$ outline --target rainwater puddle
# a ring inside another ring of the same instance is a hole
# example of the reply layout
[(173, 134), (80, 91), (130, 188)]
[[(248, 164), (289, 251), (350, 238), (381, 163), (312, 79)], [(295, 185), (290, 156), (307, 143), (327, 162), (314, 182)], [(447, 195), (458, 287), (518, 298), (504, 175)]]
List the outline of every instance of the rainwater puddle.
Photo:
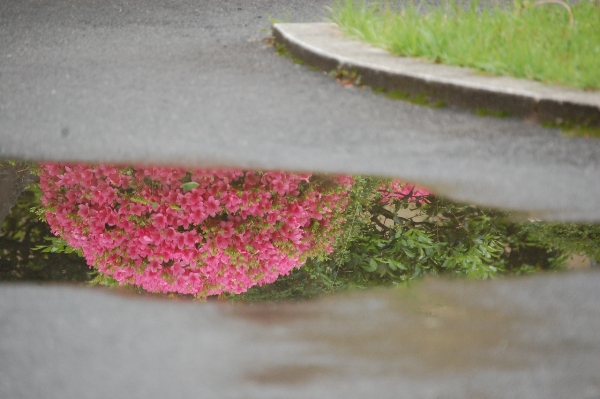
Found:
[(152, 294), (181, 298), (214, 298), (235, 302), (280, 301), (305, 299), (351, 289), (410, 285), (429, 275), (476, 280), (593, 268), (600, 259), (600, 225), (552, 223), (526, 219), (507, 211), (486, 209), (470, 204), (457, 203), (435, 195), (427, 189), (399, 180), (360, 176), (225, 169), (191, 169), (145, 166), (64, 164), (50, 163), (38, 165), (3, 161), (0, 171), (0, 221), (0, 281), (60, 281), (125, 289), (134, 294)]

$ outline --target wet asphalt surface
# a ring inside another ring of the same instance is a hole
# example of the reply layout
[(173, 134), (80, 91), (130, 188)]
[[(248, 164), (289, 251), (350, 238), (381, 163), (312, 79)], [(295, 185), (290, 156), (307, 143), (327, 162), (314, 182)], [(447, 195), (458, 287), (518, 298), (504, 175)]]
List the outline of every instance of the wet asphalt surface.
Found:
[(510, 399), (514, 398), (549, 399), (577, 398), (594, 399), (600, 398), (600, 349), (598, 331), (600, 326), (599, 273), (591, 272), (483, 282), (433, 281), (405, 290), (359, 291), (349, 295), (335, 295), (323, 300), (277, 305), (234, 306), (216, 302), (167, 301), (98, 290), (62, 286), (0, 285), (0, 397), (5, 398), (258, 398), (337, 398)]
[(592, 221), (600, 218), (600, 140), (562, 137), (560, 132), (512, 119), (481, 118), (469, 113), (447, 109), (431, 109), (393, 101), (373, 93), (370, 89), (344, 88), (329, 77), (279, 56), (264, 40), (270, 36), (270, 18), (291, 22), (324, 21), (328, 1), (215, 1), (114, 1), (94, 0), (74, 1), (4, 0), (0, 9), (0, 158), (130, 163), (135, 162), (188, 165), (223, 165), (265, 169), (270, 168), (390, 175), (422, 183), (454, 198), (533, 212), (542, 217)]
[[(600, 220), (600, 140), (561, 137), (560, 132), (512, 119), (481, 118), (461, 111), (425, 108), (389, 100), (366, 89), (344, 88), (329, 77), (279, 56), (264, 40), (269, 37), (269, 17), (292, 22), (323, 21), (328, 1), (172, 0), (119, 1), (103, 0), (3, 0), (0, 4), (0, 157), (41, 160), (234, 166), (391, 175), (419, 182), (459, 199), (524, 210), (548, 217), (576, 220)], [(423, 294), (439, 308), (438, 291), (448, 293), (447, 310), (432, 321), (422, 307), (396, 309), (371, 292), (353, 301), (334, 299), (290, 308), (246, 309), (209, 304), (148, 301), (65, 286), (0, 285), (0, 396), (9, 398), (156, 397), (370, 397), (475, 398), (484, 397), (599, 398), (598, 359), (597, 274), (580, 273), (560, 282), (557, 276), (465, 286), (441, 285)]]

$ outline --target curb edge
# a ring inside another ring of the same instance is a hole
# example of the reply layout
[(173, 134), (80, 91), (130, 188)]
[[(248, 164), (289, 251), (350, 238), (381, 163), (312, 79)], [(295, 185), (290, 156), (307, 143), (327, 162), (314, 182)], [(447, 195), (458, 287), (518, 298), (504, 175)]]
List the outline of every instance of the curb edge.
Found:
[[(312, 30), (312, 36), (319, 30), (331, 30), (320, 39), (337, 42), (342, 46), (352, 46), (352, 54), (359, 47), (366, 52), (375, 48), (356, 40), (344, 37), (335, 24), (329, 23), (302, 24), (296, 23), (275, 23), (272, 28), (274, 41), (285, 47), (287, 51), (307, 64), (328, 72), (339, 68), (357, 72), (361, 77), (361, 82), (374, 88), (379, 88), (389, 91), (400, 91), (413, 96), (425, 95), (433, 102), (443, 102), (452, 107), (474, 111), (484, 109), (493, 112), (504, 112), (512, 116), (537, 122), (558, 123), (567, 122), (592, 127), (600, 127), (600, 92), (595, 102), (580, 98), (570, 99), (569, 94), (581, 95), (582, 91), (550, 86), (515, 78), (477, 76), (478, 80), (498, 83), (501, 78), (505, 82), (525, 83), (529, 86), (524, 90), (518, 87), (499, 90), (492, 84), (469, 84), (465, 79), (475, 74), (471, 69), (435, 64), (427, 65), (428, 70), (444, 72), (451, 70), (463, 74), (462, 78), (447, 79), (442, 76), (430, 75), (425, 77), (405, 70), (389, 68), (376, 62), (366, 63), (338, 52), (333, 52), (321, 46), (309, 37), (298, 33), (296, 28), (300, 27)], [(398, 57), (379, 49), (378, 58), (393, 58), (397, 60), (408, 59), (407, 57)]]

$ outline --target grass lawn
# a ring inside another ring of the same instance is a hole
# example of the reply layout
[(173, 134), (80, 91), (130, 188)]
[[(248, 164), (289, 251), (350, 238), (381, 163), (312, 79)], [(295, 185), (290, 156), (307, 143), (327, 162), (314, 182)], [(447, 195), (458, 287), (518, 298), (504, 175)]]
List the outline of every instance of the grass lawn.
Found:
[(350, 0), (341, 0), (331, 9), (331, 18), (346, 33), (398, 55), (420, 57), (439, 63), (469, 67), (488, 73), (537, 80), (545, 83), (576, 87), (586, 90), (600, 90), (600, 1), (584, 0), (576, 4), (570, 5), (559, 0), (543, 0), (536, 3), (517, 0), (513, 7), (503, 7), (485, 6), (475, 3), (468, 6), (462, 5), (453, 0), (440, 7), (430, 6), (408, 2), (401, 7), (382, 2), (366, 4)]

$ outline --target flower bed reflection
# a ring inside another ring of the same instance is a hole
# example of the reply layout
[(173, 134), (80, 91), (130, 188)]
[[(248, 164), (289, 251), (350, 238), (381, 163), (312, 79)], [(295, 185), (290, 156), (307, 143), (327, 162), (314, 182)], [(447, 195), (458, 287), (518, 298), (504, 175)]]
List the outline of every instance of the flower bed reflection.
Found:
[(340, 231), (352, 178), (348, 176), (331, 176), (274, 172), (265, 173), (237, 170), (189, 170), (173, 168), (121, 168), (110, 166), (43, 164), (40, 173), (40, 186), (44, 193), (41, 200), (46, 219), (54, 233), (64, 239), (68, 245), (81, 251), (89, 265), (120, 283), (132, 284), (153, 292), (174, 292), (199, 296), (245, 292), (250, 286), (273, 282), (280, 276), (305, 263), (308, 258), (323, 256), (332, 251), (335, 237)]
[[(40, 184), (32, 184), (25, 192), (32, 199), (22, 203), (16, 210), (34, 208), (57, 237), (46, 237), (50, 242), (25, 251), (21, 241), (34, 244), (22, 222), (32, 218), (15, 211), (4, 221), (0, 237), (0, 255), (15, 264), (0, 273), (0, 279), (40, 278), (40, 270), (50, 271), (52, 256), (80, 254), (96, 275), (90, 283), (139, 287), (151, 292), (190, 294), (200, 298), (215, 295), (237, 301), (273, 301), (307, 298), (347, 289), (403, 285), (432, 274), (482, 279), (564, 269), (571, 266), (571, 256), (581, 257), (590, 266), (597, 265), (600, 258), (600, 225), (553, 223), (516, 219), (508, 212), (453, 202), (414, 185), (391, 179), (360, 176), (341, 176), (218, 169), (194, 170), (172, 168), (46, 164), (31, 166), (31, 171), (40, 175)], [(87, 274), (84, 265), (78, 281)]]

